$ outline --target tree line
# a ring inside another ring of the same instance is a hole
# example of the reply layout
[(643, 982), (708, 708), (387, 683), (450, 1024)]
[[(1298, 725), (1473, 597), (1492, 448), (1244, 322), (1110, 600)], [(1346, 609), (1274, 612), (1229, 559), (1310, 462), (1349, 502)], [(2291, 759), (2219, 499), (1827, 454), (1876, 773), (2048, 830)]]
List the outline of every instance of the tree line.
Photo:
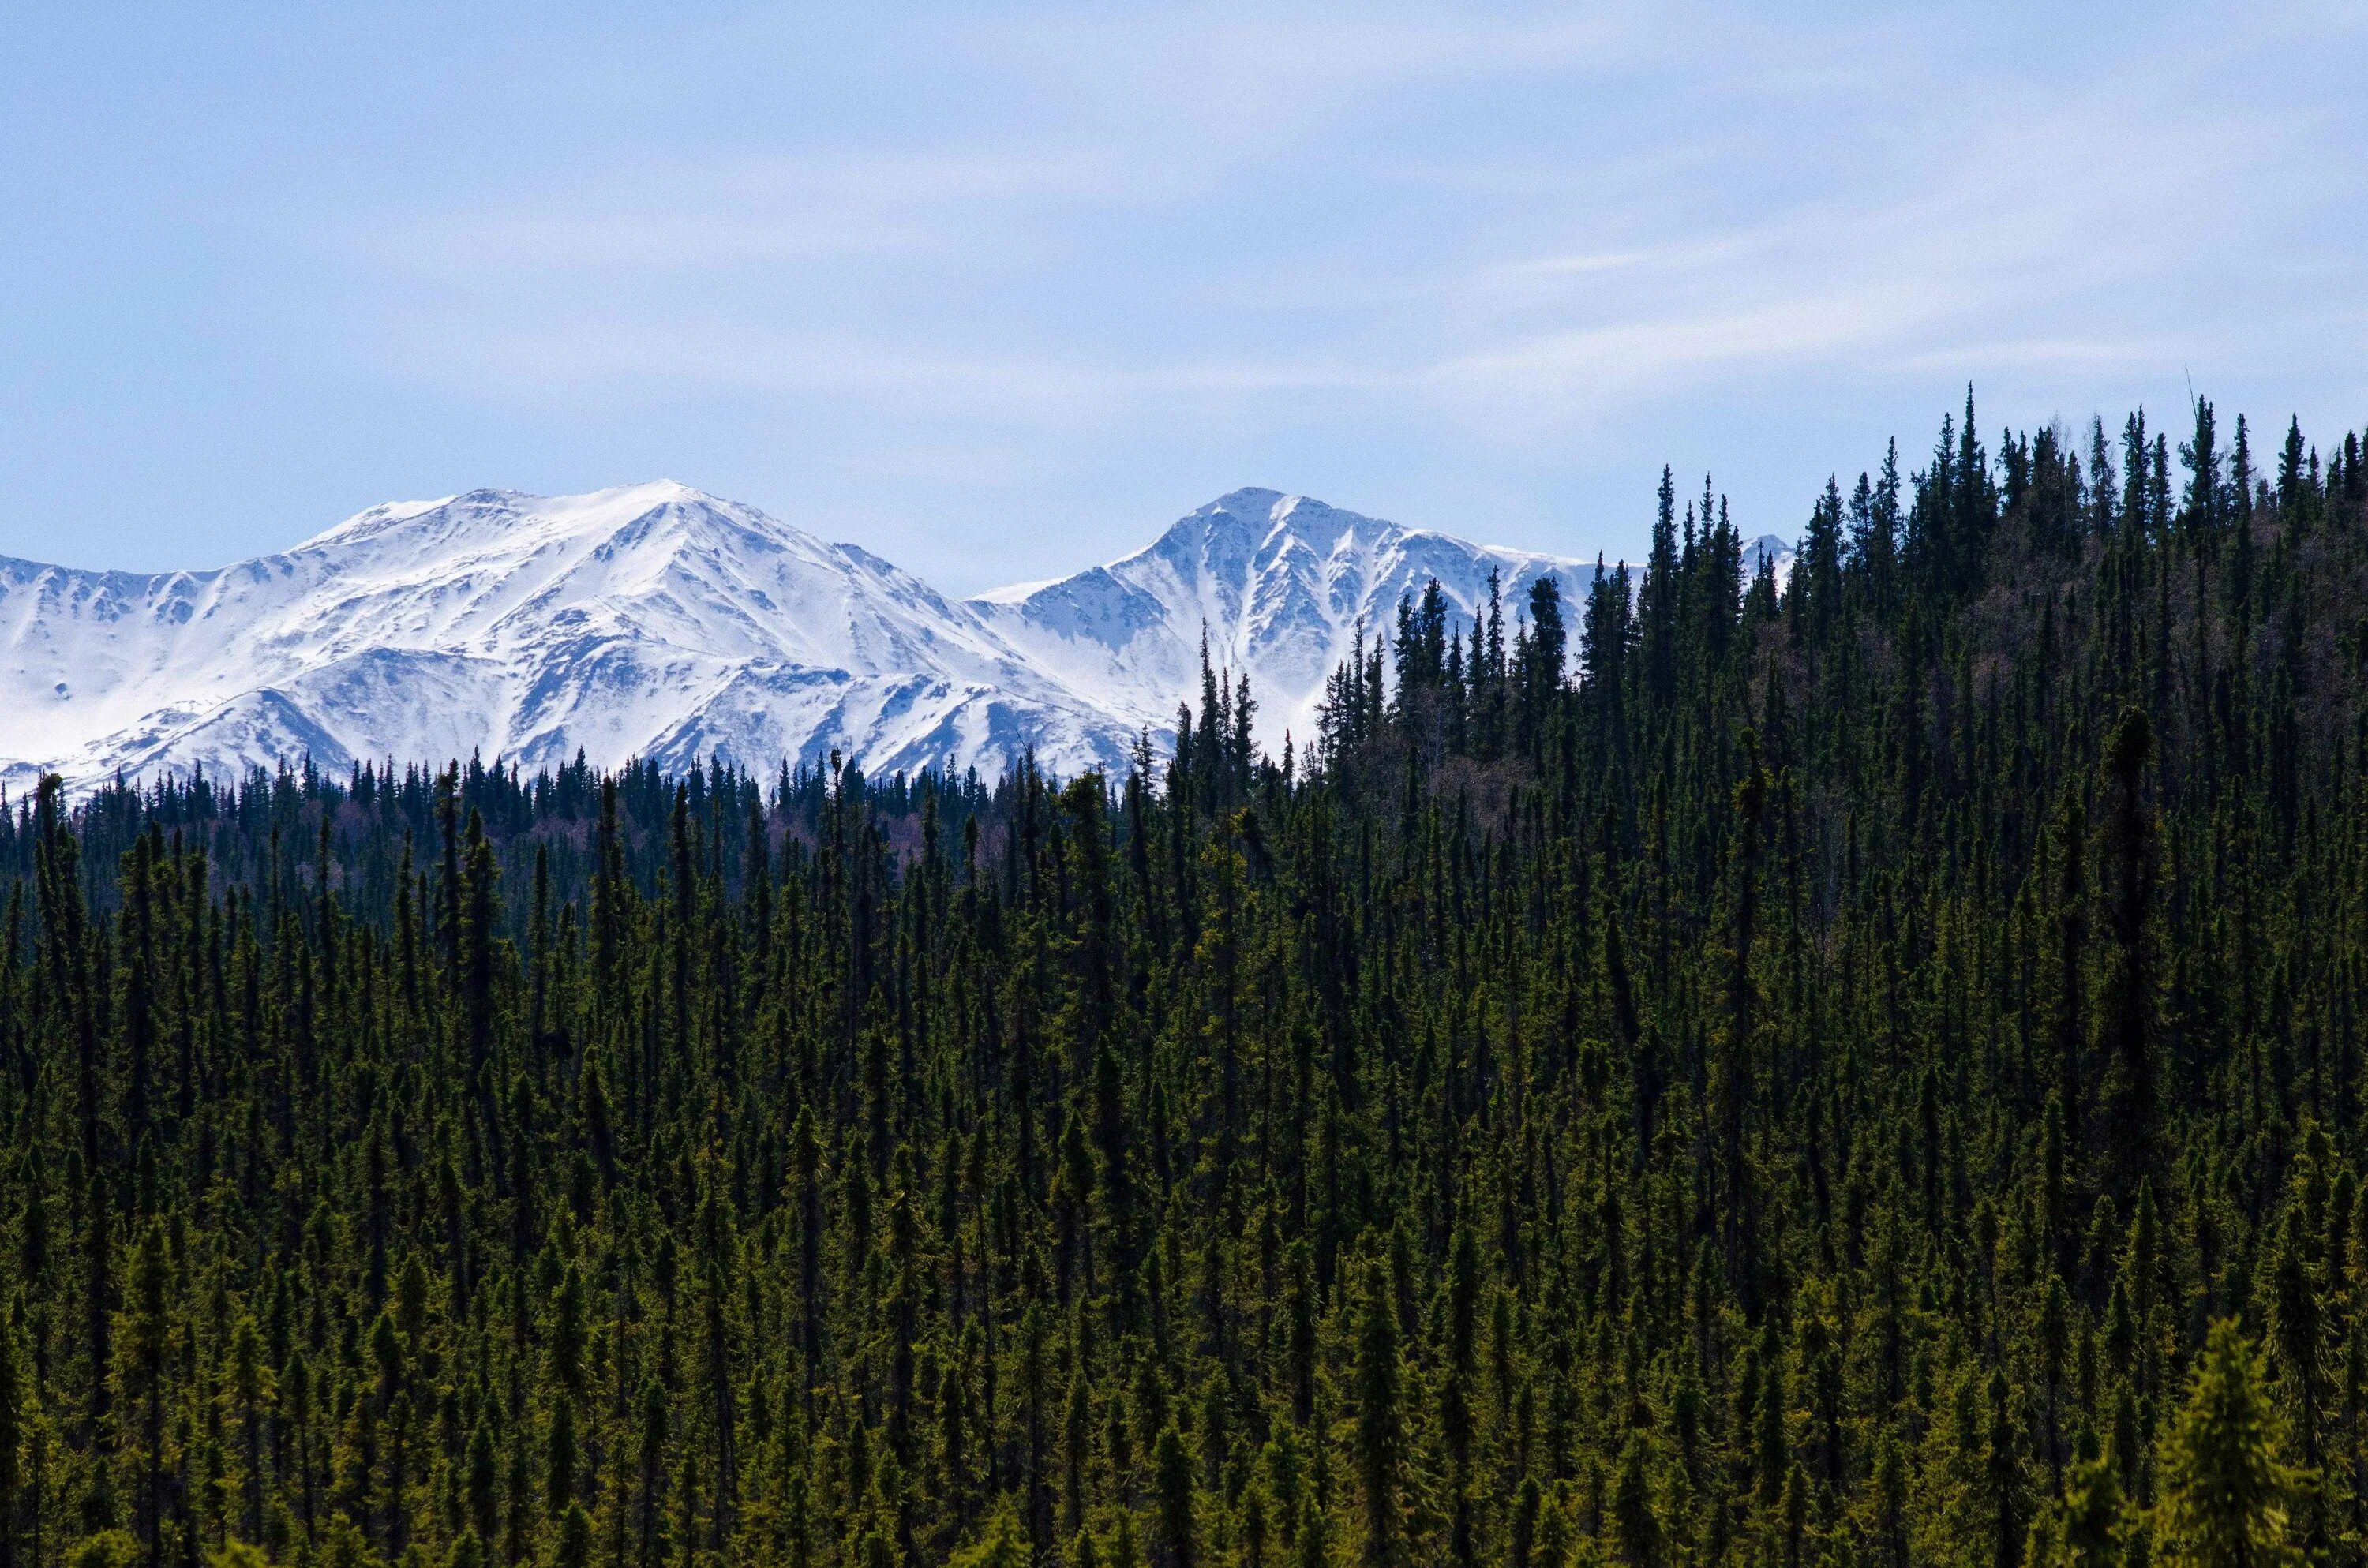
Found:
[(1120, 773), (867, 778), (837, 759), (774, 767), (393, 766), (39, 790), (0, 812), (0, 1568), (1013, 1567), (2257, 1568), (2368, 1553), (2368, 1204), (2360, 1200), (2361, 1011), (2368, 978), (2368, 476), (2356, 435), (2319, 454), (2293, 426), (2271, 460), (2201, 402), (2177, 446), (2144, 419), (1979, 437), (1970, 396), (1919, 468), (1884, 460), (1814, 498), (1788, 575), (1748, 560), (1724, 498), (1662, 481), (1648, 560), (1460, 616), (1432, 584), (1342, 662), (1304, 749), (1260, 750), (1248, 682), (1205, 668), (1200, 704)]

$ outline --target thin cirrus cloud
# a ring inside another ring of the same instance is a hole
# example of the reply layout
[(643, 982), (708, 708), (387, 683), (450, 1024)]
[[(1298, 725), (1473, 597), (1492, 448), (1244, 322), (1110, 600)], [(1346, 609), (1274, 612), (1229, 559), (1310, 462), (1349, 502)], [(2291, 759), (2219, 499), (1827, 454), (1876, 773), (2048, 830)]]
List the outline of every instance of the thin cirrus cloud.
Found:
[[(444, 74), (392, 115), (186, 122), (168, 213), (137, 207), (140, 185), (85, 170), (71, 199), (118, 205), (45, 227), (1, 313), (51, 345), (0, 391), (49, 421), (0, 462), (0, 551), (24, 552), (92, 515), (192, 517), (192, 498), (260, 494), (244, 533), (183, 526), (170, 549), (200, 559), (307, 534), (341, 509), (486, 483), (555, 491), (670, 473), (871, 548), (956, 590), (1061, 572), (1138, 543), (1157, 522), (1236, 484), (1269, 483), (1427, 525), (1577, 553), (1634, 551), (1662, 462), (1716, 473), (1753, 530), (1793, 528), (1830, 470), (1867, 465), (1895, 434), (1912, 451), (1975, 381), (1988, 428), (2179, 401), (2190, 377), (2226, 405), (2328, 434), (2363, 416), (2368, 226), (2341, 198), (2368, 148), (2368, 112), (2340, 65), (2363, 24), (2342, 6), (2112, 8), (2074, 16), (2011, 0), (1980, 17), (1843, 7), (1813, 22), (1745, 6), (1460, 7), (910, 7), (866, 14), (748, 5), (629, 26), (595, 6), (541, 31), (484, 13), (417, 45)], [(144, 564), (137, 526), (73, 535), (131, 541), (112, 563)], [(286, 60), (336, 57), (291, 21)], [(267, 80), (208, 104), (284, 106)], [(183, 390), (180, 405), (142, 403), (147, 382)]]
[(610, 275), (686, 276), (833, 257), (942, 256), (985, 229), (1047, 203), (1119, 200), (1127, 193), (1119, 165), (1105, 150), (1084, 147), (1006, 151), (960, 148), (919, 153), (792, 155), (744, 159), (722, 165), (681, 160), (643, 163), (602, 180), (517, 205), (372, 222), (353, 233), (351, 244), (424, 277), (454, 283)]
[[(1165, 398), (1350, 393), (1425, 401), (1480, 430), (1546, 428), (1628, 397), (1672, 395), (1710, 378), (1896, 350), (1918, 365), (2127, 365), (2161, 347), (2160, 335), (1984, 338), (1971, 329), (2032, 288), (2066, 300), (2146, 277), (2180, 234), (2181, 186), (2239, 177), (2277, 137), (2274, 126), (2236, 120), (2185, 127), (2144, 93), (2106, 89), (2070, 108), (2027, 104), (1941, 159), (1942, 122), (1926, 136), (1938, 176), (1896, 197), (1854, 193), (1786, 208), (1731, 232), (1703, 233), (1658, 190), (1583, 214), (1595, 233), (1667, 236), (1622, 248), (1483, 260), (1463, 270), (1345, 268), (1300, 274), (1297, 299), (1363, 309), (1375, 318), (1329, 344), (1264, 355), (1213, 355), (1152, 340), (959, 352), (962, 323), (934, 322), (925, 345), (882, 323), (831, 331), (778, 322), (755, 328), (699, 285), (756, 267), (955, 265), (968, 278), (1016, 270), (1065, 214), (1153, 211), (1179, 188), (1217, 183), (1171, 150), (1080, 146), (775, 160), (715, 171), (638, 170), (613, 188), (523, 211), (498, 210), (413, 226), (391, 253), (439, 278), (552, 289), (566, 327), (470, 323), (477, 390), (598, 388), (605, 381), (908, 398), (928, 409), (1068, 421)], [(643, 279), (642, 311), (582, 324), (563, 288), (567, 279)], [(1631, 159), (1654, 170), (1740, 157), (1733, 144), (1640, 148)], [(1615, 156), (1583, 175), (1599, 190), (1645, 185)], [(1444, 53), (1463, 69), (1500, 67), (1515, 53), (1468, 47)], [(1388, 75), (1439, 62), (1422, 50), (1385, 51)], [(1392, 307), (1429, 301), (1437, 317), (1408, 335)], [(459, 341), (447, 339), (416, 364), (472, 365)], [(1960, 341), (1928, 348), (1916, 340), (1935, 331)]]
[[(1562, 400), (1580, 407), (1645, 392), (1669, 395), (1713, 377), (1868, 359), (1932, 369), (2126, 367), (2216, 339), (2212, 325), (2173, 335), (2146, 323), (2148, 292), (2234, 256), (2208, 255), (2214, 233), (2257, 222), (2307, 194), (2297, 178), (2266, 179), (2274, 150), (2297, 136), (2292, 116), (2254, 111), (2196, 123), (2166, 100), (2188, 85), (2158, 61), (2146, 84), (2100, 84), (2078, 104), (2015, 103), (1973, 131), (1938, 124), (1926, 150), (1931, 172), (1902, 193), (1853, 191), (1794, 207), (1746, 228), (1635, 249), (1543, 256), (1488, 269), (1474, 281), (1474, 298), (1514, 297), (1532, 324), (1444, 366), (1442, 377), (1496, 416), (1503, 401)], [(2183, 199), (2198, 188), (2237, 192), (2234, 205), (2200, 210)], [(2033, 318), (2074, 316), (2087, 331), (2033, 334)]]

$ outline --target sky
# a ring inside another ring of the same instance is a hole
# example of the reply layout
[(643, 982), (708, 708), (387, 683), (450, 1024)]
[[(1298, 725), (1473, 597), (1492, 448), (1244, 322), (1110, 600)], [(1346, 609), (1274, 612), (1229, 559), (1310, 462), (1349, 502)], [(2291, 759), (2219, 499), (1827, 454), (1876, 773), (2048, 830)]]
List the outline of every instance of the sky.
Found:
[(1578, 555), (1640, 553), (1663, 463), (1692, 494), (1709, 473), (1747, 533), (1797, 534), (1828, 473), (1850, 480), (1896, 437), (1912, 468), (1972, 385), (1985, 433), (2146, 409), (2179, 430), (2193, 392), (2281, 433), (2290, 414), (2321, 444), (2368, 421), (2368, 17), (2354, 4), (1714, 6), (986, 5), (183, 4), (8, 7), (0, 36), (0, 555), (142, 571), (212, 565), (288, 546), (374, 503), (491, 486), (556, 494), (669, 476), (872, 550), (955, 592), (1064, 574), (1137, 549), (1177, 515), (1255, 483), (1478, 540)]

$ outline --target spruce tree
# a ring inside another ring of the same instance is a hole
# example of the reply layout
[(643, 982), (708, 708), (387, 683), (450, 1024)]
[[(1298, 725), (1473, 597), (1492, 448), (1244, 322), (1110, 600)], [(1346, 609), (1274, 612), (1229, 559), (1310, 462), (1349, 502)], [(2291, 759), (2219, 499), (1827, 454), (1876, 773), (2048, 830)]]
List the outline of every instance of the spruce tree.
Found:
[(2234, 1319), (2214, 1323), (2189, 1384), (2186, 1402), (2169, 1425), (2160, 1452), (2161, 1498), (2157, 1507), (2156, 1534), (2163, 1559), (2172, 1568), (2261, 1568), (2294, 1560), (2301, 1551), (2294, 1512), (2305, 1481), (2283, 1458), (2283, 1427), (2264, 1393), (2259, 1362)]

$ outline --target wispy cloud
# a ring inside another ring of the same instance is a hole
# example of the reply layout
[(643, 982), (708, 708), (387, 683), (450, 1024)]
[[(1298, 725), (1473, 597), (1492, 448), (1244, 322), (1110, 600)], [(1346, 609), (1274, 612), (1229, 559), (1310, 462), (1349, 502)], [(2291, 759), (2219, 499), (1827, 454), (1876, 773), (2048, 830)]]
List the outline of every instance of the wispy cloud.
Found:
[[(2359, 142), (2358, 114), (2304, 94), (2248, 91), (2245, 53), (2220, 36), (2177, 32), (2083, 62), (1973, 50), (1964, 39), (1883, 23), (1809, 28), (1696, 6), (1548, 16), (1414, 8), (1369, 14), (1219, 16), (1192, 10), (942, 19), (927, 36), (968, 86), (960, 101), (918, 103), (867, 137), (838, 131), (715, 158), (634, 158), (455, 208), (386, 214), (346, 238), (389, 288), (376, 349), (404, 375), (499, 404), (617, 410), (640, 400), (734, 396), (861, 411), (880, 439), (956, 450), (988, 431), (1051, 454), (1170, 441), (1223, 443), (1260, 424), (1352, 451), (1382, 431), (1450, 452), (1550, 467), (1558, 449), (1686, 402), (1740, 412), (1848, 382), (1862, 389), (1982, 377), (2102, 389), (2161, 365), (2297, 340), (2363, 277), (2356, 224), (2328, 229), (2326, 154)], [(2313, 284), (2287, 299), (2246, 293), (2246, 279), (2282, 270)]]
[[(2154, 57), (2086, 86), (2067, 101), (2003, 85), (1980, 105), (1955, 103), (1912, 130), (1903, 149), (1920, 173), (1898, 187), (1848, 183), (1731, 229), (1704, 231), (1702, 216), (1590, 212), (1593, 223), (1647, 238), (1642, 244), (1558, 253), (1474, 268), (1463, 295), (1478, 345), (1442, 362), (1438, 382), (1492, 424), (1518, 406), (1530, 430), (1636, 396), (1666, 396), (1719, 380), (1850, 364), (1879, 375), (1883, 364), (1957, 369), (2127, 366), (2165, 351), (2174, 335), (2158, 325), (2160, 290), (2194, 282), (2200, 256), (2218, 247), (2238, 267), (2246, 232), (2268, 243), (2282, 208), (2309, 196), (2300, 166), (2280, 174), (2273, 163), (2298, 134), (2292, 111), (2249, 105), (2198, 114), (2199, 79), (2213, 62), (2203, 52)], [(2217, 323), (2199, 319), (2176, 335), (2191, 344), (2217, 337)]]
[(2368, 394), (2368, 220), (2351, 195), (2368, 159), (2368, 97), (2357, 90), (2368, 12), (2336, 0), (1923, 8), (1374, 0), (1359, 6), (1155, 0), (1120, 11), (1063, 0), (841, 6), (363, 8), (329, 1), (255, 28), (218, 6), (131, 36), (66, 8), (17, 42), (26, 91), (0, 103), (0, 176), (28, 194), (1, 221), (0, 385), (17, 434), (0, 455), (0, 549), (41, 551), (66, 523), (98, 558), (185, 564), (286, 542), (374, 500), (499, 483), (559, 491), (673, 472), (867, 543), (951, 585), (1060, 571), (1224, 488), (1271, 482), (1414, 520), (1579, 552), (1630, 547), (1663, 459), (1731, 476), (1738, 506), (1793, 519), (1830, 468), (1874, 454), (1979, 380), (1986, 419), (2017, 422), (2183, 397), (2186, 371), (2226, 405), (2318, 430), (2361, 420)]
[(453, 211), (377, 219), (353, 232), (351, 242), (423, 276), (455, 283), (572, 274), (702, 274), (823, 258), (947, 254), (981, 228), (1008, 223), (1048, 204), (1124, 200), (1135, 187), (1115, 158), (1104, 148), (1043, 146), (1009, 150), (957, 147), (910, 153), (814, 153), (711, 162), (642, 162), (570, 188)]

